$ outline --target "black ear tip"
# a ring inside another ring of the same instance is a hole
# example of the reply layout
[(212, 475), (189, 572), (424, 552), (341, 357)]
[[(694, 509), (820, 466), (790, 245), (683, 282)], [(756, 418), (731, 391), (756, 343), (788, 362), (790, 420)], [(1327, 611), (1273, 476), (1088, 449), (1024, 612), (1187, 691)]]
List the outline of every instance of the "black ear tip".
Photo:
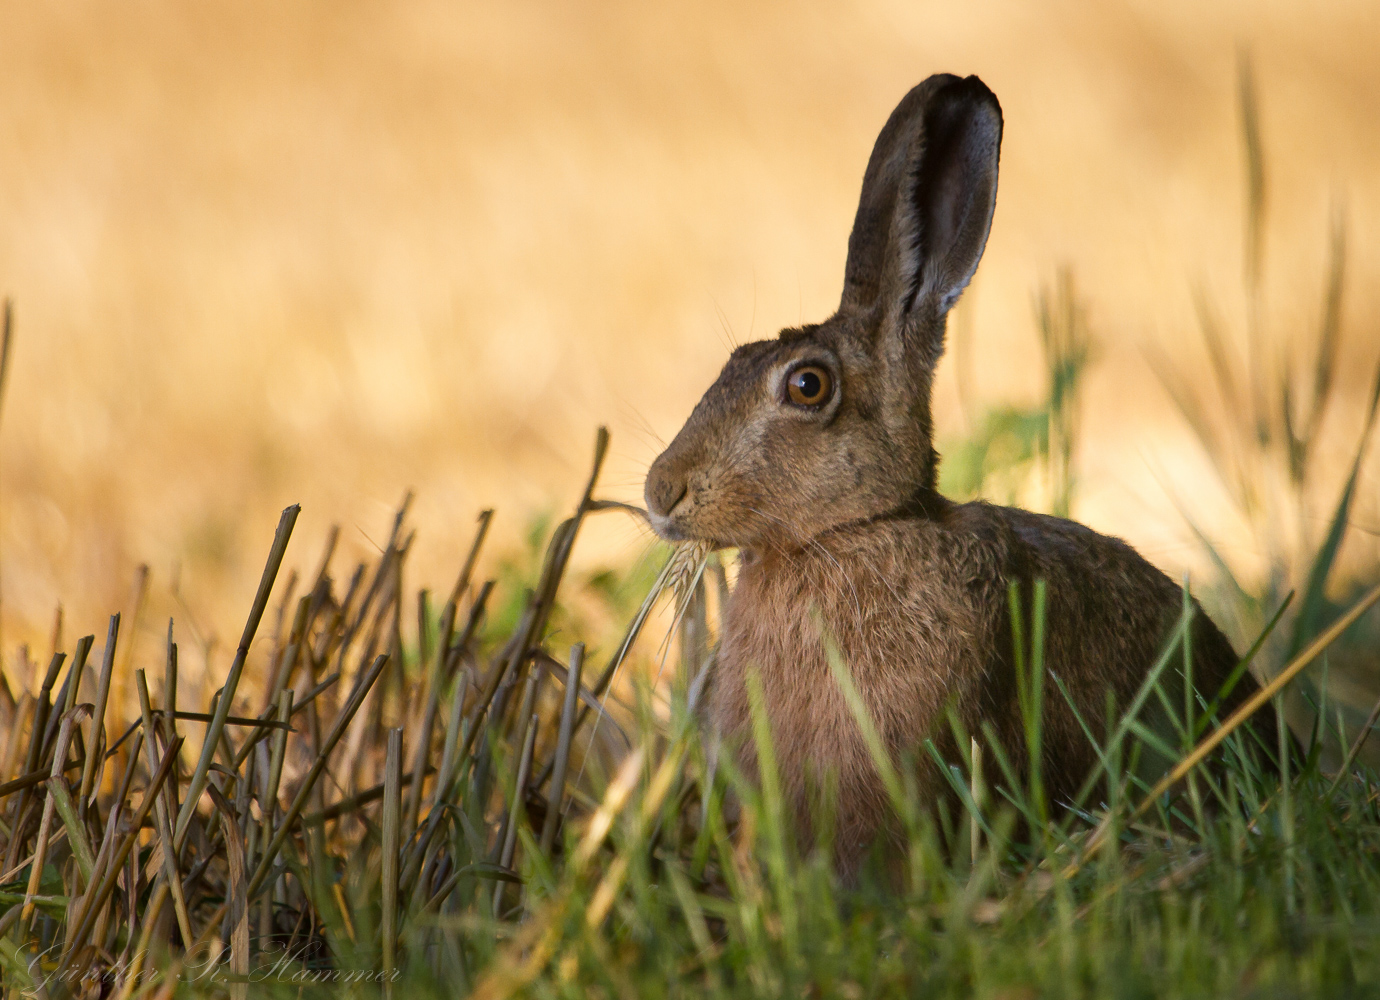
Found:
[(951, 82), (942, 87), (935, 97), (972, 107), (986, 105), (994, 114), (999, 123), (1002, 119), (1002, 114), (1000, 104), (994, 92), (976, 75), (970, 75), (964, 78), (951, 77)]

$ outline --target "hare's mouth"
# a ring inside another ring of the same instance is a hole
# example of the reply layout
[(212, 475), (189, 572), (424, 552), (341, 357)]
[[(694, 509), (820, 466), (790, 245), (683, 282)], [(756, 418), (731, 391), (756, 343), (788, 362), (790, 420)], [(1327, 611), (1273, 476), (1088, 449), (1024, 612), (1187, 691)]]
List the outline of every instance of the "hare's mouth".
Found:
[(648, 520), (655, 533), (665, 541), (678, 542), (691, 540), (692, 536), (679, 526), (671, 516), (665, 515), (649, 510), (648, 515)]
[(737, 543), (725, 540), (715, 533), (696, 530), (695, 526), (686, 524), (683, 518), (661, 514), (648, 510), (648, 522), (654, 531), (662, 540), (673, 543), (694, 542), (708, 543), (715, 549), (736, 547)]

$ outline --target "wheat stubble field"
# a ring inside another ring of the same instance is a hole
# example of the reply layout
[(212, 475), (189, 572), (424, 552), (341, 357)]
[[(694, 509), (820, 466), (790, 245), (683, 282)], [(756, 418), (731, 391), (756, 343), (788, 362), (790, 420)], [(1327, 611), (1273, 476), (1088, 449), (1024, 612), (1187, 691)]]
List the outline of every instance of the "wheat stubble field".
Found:
[[(508, 790), (556, 762), (563, 673), (548, 666), (544, 690), (498, 695), (492, 748), (446, 713), (455, 667), (513, 661), (516, 677), (537, 645), (567, 665), (571, 643), (585, 639), (603, 671), (666, 556), (634, 518), (589, 508), (567, 566), (541, 562), (556, 523), (580, 505), (597, 426), (612, 434), (594, 498), (640, 503), (642, 476), (736, 344), (833, 311), (859, 179), (877, 129), (904, 90), (936, 70), (978, 74), (1000, 96), (1006, 123), (997, 216), (981, 270), (953, 319), (935, 407), (951, 487), (1072, 515), (1131, 542), (1173, 576), (1188, 572), (1241, 651), (1257, 639), (1290, 589), (1300, 594), (1265, 644), (1273, 674), (1378, 578), (1380, 456), (1364, 431), (1380, 342), (1380, 13), (1371, 5), (694, 5), (78, 4), (0, 4), (0, 293), (13, 301), (13, 338), (0, 422), (0, 667), (12, 699), (39, 698), (51, 656), (96, 635), (79, 701), (93, 701), (109, 614), (123, 615), (105, 722), (110, 743), (142, 716), (137, 668), (164, 706), (168, 617), (177, 621), (179, 709), (214, 714), (283, 507), (301, 504), (233, 715), (272, 717), (283, 678), (298, 598), (309, 593), (329, 538), (334, 589), (304, 627), (345, 682), (382, 677), (351, 729), (347, 684), (319, 692), (321, 712), (271, 763), (276, 730), (229, 727), (223, 784), (251, 866), (237, 883), (215, 803), (186, 813), (185, 900), (143, 924), (117, 900), (148, 905), (159, 891), (156, 814), (136, 838), (144, 879), (112, 875), (107, 910), (86, 906), (108, 840), (90, 821), (92, 860), (59, 843), (51, 875), (20, 869), (35, 843), (5, 853), (0, 892), (51, 900), (7, 926), (6, 987), (30, 943), (107, 935), (85, 968), (116, 968), (149, 942), (152, 968), (196, 938), (208, 954), (243, 957), (229, 908), (256, 873), (275, 888), (254, 902), (252, 958), (309, 941), (322, 968), (398, 968), (491, 992), (644, 994), (653, 981), (733, 994), (807, 989), (849, 997), (926, 988), (938, 995), (1102, 994), (1373, 986), (1377, 957), (1360, 941), (1373, 922), (1374, 784), (1332, 782), (1380, 686), (1372, 623), (1287, 693), (1297, 736), (1323, 749), (1292, 787), (1243, 769), (1223, 815), (1157, 841), (1155, 820), (1127, 821), (1125, 854), (1091, 852), (1049, 885), (1090, 831), (1054, 830), (1012, 854), (995, 806), (969, 862), (953, 853), (954, 830), (914, 830), (922, 878), (898, 920), (869, 922), (806, 861), (793, 884), (767, 800), (746, 832), (721, 828), (713, 792), (660, 655), (674, 610), (662, 602), (621, 680), (622, 721), (647, 770), (568, 776), (580, 815), (622, 805), (612, 848), (570, 824), (568, 864), (544, 865), (537, 789), (523, 825)], [(452, 588), (484, 508), (497, 511), (451, 624), (460, 638), (486, 579), (499, 581), (454, 664), (435, 654)], [(418, 727), (473, 813), (427, 843), (405, 839), (445, 811), (439, 778), (408, 799)], [(1051, 402), (1039, 313), (1088, 348), (1071, 405)], [(135, 809), (160, 760), (114, 755), (94, 791)], [(315, 826), (284, 818), (337, 719), (351, 764), (302, 794)], [(195, 781), (204, 725), (154, 722), (188, 741), (171, 783), (175, 807)], [(248, 790), (281, 771), (282, 803), (266, 817)], [(1297, 803), (1326, 793), (1347, 823), (1296, 814)], [(564, 574), (566, 590), (527, 637), (543, 587)], [(330, 876), (313, 885), (272, 868), (275, 854)], [(1343, 719), (1307, 739), (1321, 690)], [(1047, 434), (1057, 424), (1074, 445), (1061, 480)], [(1251, 912), (1250, 927), (1205, 935), (1201, 922)], [(714, 563), (691, 612), (713, 624)], [(0, 784), (20, 776), (27, 740), (15, 739)], [(357, 603), (328, 620), (362, 561)], [(694, 634), (671, 641), (669, 663), (697, 648)], [(662, 677), (661, 695), (639, 694), (633, 676)], [(1287, 441), (1301, 432), (1307, 457), (1291, 468)], [(129, 990), (163, 988), (146, 969)], [(374, 923), (402, 942), (390, 958)], [(767, 870), (746, 862), (758, 837)], [(1135, 942), (1098, 953), (1106, 934)]]

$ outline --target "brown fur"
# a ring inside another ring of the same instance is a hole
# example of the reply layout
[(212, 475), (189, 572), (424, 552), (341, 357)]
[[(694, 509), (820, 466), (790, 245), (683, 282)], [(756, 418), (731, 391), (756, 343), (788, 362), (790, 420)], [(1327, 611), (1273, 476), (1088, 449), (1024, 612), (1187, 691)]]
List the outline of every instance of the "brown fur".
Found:
[[(742, 550), (741, 574), (728, 606), (708, 710), (713, 727), (754, 767), (746, 678), (752, 669), (760, 675), (783, 786), (801, 835), (810, 834), (814, 781), (832, 773), (836, 782), (835, 852), (840, 870), (853, 872), (871, 842), (895, 835), (879, 776), (825, 658), (826, 636), (837, 645), (891, 754), (917, 754), (922, 795), (943, 797), (948, 786), (918, 749), (930, 737), (950, 760), (957, 758), (946, 715), (951, 705), (971, 734), (991, 724), (1015, 768), (1027, 769), (1013, 667), (1007, 584), (1019, 581), (1028, 604), (1032, 580), (1048, 581), (1046, 663), (1071, 692), (1085, 721), (1100, 734), (1109, 690), (1123, 709), (1140, 686), (1182, 607), (1181, 589), (1124, 543), (1069, 521), (983, 503), (953, 504), (936, 494), (929, 388), (943, 345), (945, 317), (981, 259), (995, 203), (1001, 116), (995, 97), (976, 77), (935, 76), (910, 91), (887, 122), (869, 161), (852, 236), (840, 310), (829, 321), (736, 349), (677, 437), (650, 469), (645, 493), (653, 525), (667, 539), (703, 539)], [(1096, 759), (1063, 696), (1046, 684), (1042, 765), (1051, 802), (1071, 799)], [(1237, 661), (1231, 645), (1201, 613), (1194, 630), (1196, 686), (1210, 698)], [(836, 390), (817, 410), (791, 405), (782, 385), (794, 368), (807, 363), (827, 370)], [(1248, 676), (1234, 691), (1233, 704), (1256, 688)]]

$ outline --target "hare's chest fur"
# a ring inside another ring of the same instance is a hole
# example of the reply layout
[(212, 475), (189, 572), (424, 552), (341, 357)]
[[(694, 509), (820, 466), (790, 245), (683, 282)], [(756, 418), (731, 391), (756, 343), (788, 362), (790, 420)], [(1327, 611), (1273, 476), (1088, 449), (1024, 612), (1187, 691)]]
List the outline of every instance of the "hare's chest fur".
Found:
[(831, 772), (838, 791), (838, 816), (863, 818), (882, 805), (881, 791), (858, 726), (830, 670), (827, 648), (835, 647), (892, 753), (917, 749), (939, 722), (947, 733), (946, 704), (977, 697), (987, 666), (980, 651), (990, 648), (993, 625), (985, 610), (997, 605), (989, 591), (1000, 586), (1000, 553), (929, 522), (905, 521), (885, 522), (834, 534), (788, 556), (772, 553), (746, 558), (726, 614), (716, 679), (709, 707), (712, 724), (750, 765), (754, 757), (748, 678), (754, 671), (759, 678), (783, 786), (789, 800), (804, 811), (810, 786)]

